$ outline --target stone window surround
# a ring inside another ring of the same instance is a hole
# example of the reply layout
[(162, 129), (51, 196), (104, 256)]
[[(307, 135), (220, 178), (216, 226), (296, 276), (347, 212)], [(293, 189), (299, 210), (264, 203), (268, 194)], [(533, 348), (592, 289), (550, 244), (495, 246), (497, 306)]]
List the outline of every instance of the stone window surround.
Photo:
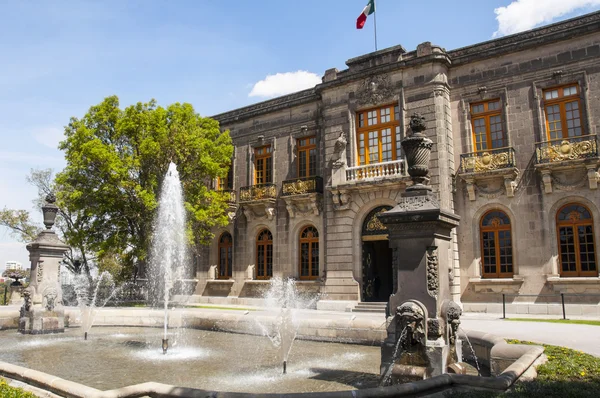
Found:
[[(561, 277), (559, 267), (558, 240), (556, 224), (556, 216), (559, 209), (568, 204), (573, 203), (580, 203), (589, 209), (595, 222), (595, 227), (600, 219), (600, 212), (597, 206), (590, 200), (582, 196), (573, 195), (568, 193), (561, 198), (555, 201), (550, 210), (548, 217), (548, 221), (547, 230), (549, 231), (550, 249), (551, 274), (546, 274), (547, 281), (551, 283), (562, 283), (566, 282), (579, 283), (593, 283), (595, 280), (600, 286), (600, 276), (596, 277)], [(596, 227), (594, 230), (594, 237), (596, 252), (596, 264), (598, 268), (600, 257), (597, 250), (600, 246), (600, 235)]]
[(581, 105), (581, 119), (584, 130), (582, 135), (588, 135), (596, 133), (592, 129), (589, 116), (590, 114), (588, 92), (587, 73), (584, 71), (572, 71), (564, 72), (561, 70), (556, 70), (546, 79), (534, 81), (532, 85), (534, 94), (535, 108), (538, 118), (538, 122), (536, 130), (536, 142), (548, 141), (546, 127), (546, 117), (543, 91), (549, 89), (556, 87), (572, 84), (578, 84), (580, 93), (579, 98)]
[(521, 283), (524, 279), (519, 273), (518, 259), (519, 255), (513, 244), (513, 278), (483, 278), (482, 274), (481, 249), (481, 234), (480, 228), (481, 218), (490, 211), (495, 210), (499, 210), (505, 213), (510, 220), (511, 226), (511, 241), (515, 241), (519, 231), (518, 225), (515, 222), (515, 217), (511, 209), (500, 203), (489, 203), (482, 206), (475, 212), (471, 221), (473, 247), (473, 263), (477, 265), (474, 269), (474, 275), (468, 279), (470, 283), (479, 284), (508, 284)]
[(508, 147), (512, 147), (512, 139), (509, 133), (510, 129), (510, 122), (508, 116), (508, 90), (504, 87), (489, 87), (479, 87), (477, 93), (469, 93), (463, 94), (460, 98), (460, 102), (463, 127), (460, 130), (464, 144), (462, 145), (463, 149), (462, 153), (476, 152), (475, 144), (473, 141), (473, 137), (471, 111), (471, 104), (491, 100), (498, 98), (501, 103), (501, 111), (502, 125), (506, 138)]
[[(253, 279), (259, 282), (266, 282), (278, 276), (282, 277), (281, 266), (278, 266), (279, 262), (279, 253), (277, 249), (278, 243), (275, 222), (267, 223), (261, 222), (254, 226), (251, 234), (247, 234), (247, 243), (250, 245), (251, 257), (249, 257), (251, 262), (250, 266), (254, 266)], [(259, 233), (265, 229), (270, 231), (273, 237), (272, 241), (273, 251), (273, 256), (272, 260), (273, 264), (273, 275), (269, 278), (257, 280), (257, 275), (258, 273), (256, 261), (257, 255), (257, 241)]]
[(216, 267), (217, 273), (219, 264), (218, 262), (219, 250), (219, 240), (223, 233), (229, 233), (232, 238), (232, 271), (231, 269), (232, 276), (228, 279), (219, 279), (219, 281), (233, 281), (235, 276), (236, 268), (236, 250), (235, 242), (233, 239), (233, 229), (231, 224), (225, 228), (219, 228), (215, 233), (214, 237), (211, 242), (209, 246), (209, 259), (208, 263), (209, 271), (212, 266)]
[[(294, 227), (290, 229), (289, 241), (288, 244), (291, 244), (289, 262), (292, 266), (291, 270), (292, 270), (291, 276), (304, 283), (319, 283), (319, 278), (323, 278), (325, 266), (325, 257), (324, 234), (321, 219), (318, 215), (310, 218), (301, 220), (295, 223)], [(319, 275), (318, 279), (300, 279), (300, 234), (303, 229), (311, 225), (317, 229), (319, 236)]]
[(257, 139), (252, 142), (248, 144), (247, 173), (247, 186), (252, 186), (256, 184), (254, 184), (255, 162), (255, 149), (265, 146), (271, 146), (272, 150), (271, 154), (272, 160), (272, 183), (276, 185), (277, 184), (276, 173), (276, 164), (277, 166), (276, 157), (276, 138), (275, 136), (267, 138), (259, 134)]
[(315, 137), (316, 141), (317, 171), (317, 176), (321, 176), (321, 142), (320, 135), (317, 128), (314, 126), (310, 126), (303, 125), (299, 129), (295, 129), (289, 136), (289, 169), (291, 172), (292, 178), (298, 178), (298, 170), (296, 162), (297, 156), (296, 149), (297, 151), (297, 141), (304, 138)]
[(407, 128), (406, 121), (406, 112), (404, 87), (401, 87), (396, 94), (380, 103), (374, 104), (358, 105), (356, 99), (350, 99), (348, 107), (348, 120), (349, 130), (348, 139), (351, 144), (350, 147), (350, 156), (349, 163), (350, 167), (358, 165), (358, 151), (357, 128), (356, 121), (358, 112), (369, 109), (381, 107), (387, 105), (398, 105), (400, 114), (399, 118), (400, 136), (401, 140), (405, 137)]

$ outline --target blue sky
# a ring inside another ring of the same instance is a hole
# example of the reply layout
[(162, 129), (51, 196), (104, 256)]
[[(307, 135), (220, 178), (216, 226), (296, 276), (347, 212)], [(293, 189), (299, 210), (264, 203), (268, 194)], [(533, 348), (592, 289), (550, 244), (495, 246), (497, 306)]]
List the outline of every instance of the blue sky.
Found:
[[(200, 114), (208, 116), (314, 85), (328, 68), (345, 69), (345, 60), (374, 50), (373, 16), (369, 17), (364, 30), (357, 30), (354, 23), (368, 0), (293, 0), (97, 1), (18, 1), (0, 0), (0, 151), (0, 207), (31, 210), (36, 191), (24, 180), (31, 168), (53, 168), (56, 172), (64, 167), (63, 155), (55, 148), (70, 117), (84, 115), (89, 106), (110, 95), (117, 94), (123, 105), (154, 98), (162, 105), (178, 102), (191, 102)], [(401, 44), (409, 51), (426, 40), (451, 50), (600, 9), (600, 0), (433, 0), (425, 1), (377, 0), (378, 49)], [(27, 253), (23, 244), (18, 243), (0, 226), (0, 272), (8, 259), (28, 264)]]

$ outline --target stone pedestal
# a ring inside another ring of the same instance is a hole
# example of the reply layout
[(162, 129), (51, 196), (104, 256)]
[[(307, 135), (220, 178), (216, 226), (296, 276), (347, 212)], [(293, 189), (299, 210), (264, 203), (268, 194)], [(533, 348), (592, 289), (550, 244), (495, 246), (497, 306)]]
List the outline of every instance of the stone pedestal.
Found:
[(22, 284), (18, 282), (12, 282), (10, 286), (11, 295), (10, 298), (9, 305), (18, 305), (22, 304), (22, 300), (21, 291), (23, 288)]
[(388, 335), (382, 346), (381, 374), (385, 383), (404, 382), (416, 378), (427, 378), (446, 373), (448, 364), (462, 360), (456, 348), (456, 339), (461, 308), (451, 300), (450, 277), (452, 270), (452, 231), (459, 223), (459, 217), (453, 213), (441, 209), (437, 196), (428, 185), (428, 163), (432, 142), (421, 133), (425, 128), (423, 118), (415, 114), (411, 120), (412, 135), (402, 141), (413, 183), (402, 196), (397, 206), (378, 217), (388, 230), (389, 244), (393, 251), (393, 266), (394, 288), (388, 303), (387, 326)]
[(26, 334), (39, 334), (64, 332), (64, 310), (62, 304), (62, 291), (60, 281), (60, 264), (65, 252), (69, 250), (68, 246), (61, 242), (55, 232), (51, 230), (57, 210), (50, 195), (47, 199), (48, 203), (43, 207), (45, 224), (47, 229), (39, 234), (36, 240), (26, 246), (30, 254), (31, 267), (30, 284), (22, 293), (24, 300), (20, 315), (19, 332)]

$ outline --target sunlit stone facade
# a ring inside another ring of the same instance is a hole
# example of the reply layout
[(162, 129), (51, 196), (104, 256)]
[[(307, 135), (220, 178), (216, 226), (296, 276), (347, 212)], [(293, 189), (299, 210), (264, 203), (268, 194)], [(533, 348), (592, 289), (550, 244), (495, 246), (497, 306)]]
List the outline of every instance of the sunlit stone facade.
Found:
[[(453, 298), (470, 311), (502, 311), (502, 294), (507, 295), (508, 311), (551, 313), (559, 310), (560, 296), (546, 298), (522, 296), (567, 293), (600, 293), (597, 250), (600, 246), (597, 128), (600, 124), (600, 12), (542, 28), (451, 51), (425, 42), (409, 53), (401, 45), (348, 60), (346, 70), (328, 69), (317, 87), (214, 116), (230, 131), (236, 148), (228, 181), (219, 181), (215, 188), (232, 190), (230, 225), (216, 232), (214, 241), (197, 260), (197, 301), (243, 303), (257, 297), (270, 277), (294, 277), (303, 290), (322, 293), (319, 308), (347, 309), (362, 301), (387, 301), (392, 285), (392, 258), (385, 230), (375, 215), (392, 207), (410, 182), (399, 143), (408, 131), (408, 120), (415, 111), (426, 117), (427, 135), (434, 143), (430, 165), (431, 184), (443, 208), (462, 217), (448, 255)], [(569, 306), (570, 314), (597, 313), (600, 296), (567, 297), (567, 303), (597, 304)], [(396, 261), (402, 266), (401, 253)]]

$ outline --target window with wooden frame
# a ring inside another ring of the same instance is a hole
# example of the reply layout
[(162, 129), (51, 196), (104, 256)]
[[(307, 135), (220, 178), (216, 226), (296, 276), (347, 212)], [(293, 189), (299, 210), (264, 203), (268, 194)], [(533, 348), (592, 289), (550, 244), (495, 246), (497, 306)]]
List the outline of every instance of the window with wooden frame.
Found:
[(233, 164), (231, 164), (228, 170), (227, 176), (225, 178), (217, 177), (217, 190), (233, 190)]
[(498, 210), (493, 210), (488, 212), (481, 218), (480, 227), (480, 235), (482, 267), (482, 276), (485, 278), (504, 278), (513, 276), (513, 258), (512, 249), (511, 226), (509, 217), (503, 212)]
[(560, 271), (560, 275), (566, 277), (584, 277), (589, 276), (593, 277), (598, 276), (598, 268), (596, 260), (593, 224), (593, 218), (588, 208), (579, 204), (567, 204), (560, 209), (557, 214), (557, 230), (559, 253)]
[(357, 160), (359, 165), (373, 164), (401, 159), (400, 131), (399, 122), (400, 117), (398, 105), (388, 105), (378, 108), (362, 111), (357, 114), (357, 143), (358, 153)]
[(508, 145), (507, 137), (504, 131), (501, 113), (502, 108), (500, 99), (492, 100), (471, 104), (471, 121), (473, 137), (473, 146), (475, 152), (507, 147)]
[(273, 275), (273, 237), (271, 233), (268, 229), (263, 229), (258, 235), (256, 243), (256, 275), (257, 279), (270, 279)]
[(546, 129), (548, 141), (549, 140), (582, 136), (584, 133), (581, 118), (581, 111), (580, 90), (578, 84), (570, 84), (570, 85), (543, 90), (544, 106), (546, 121)]
[(272, 159), (272, 147), (269, 145), (260, 147), (254, 149), (255, 158), (254, 165), (254, 184), (257, 185), (272, 183), (272, 168), (273, 164)]
[(312, 226), (306, 226), (300, 233), (299, 245), (300, 245), (299, 261), (300, 271), (300, 279), (317, 279), (319, 276), (319, 238), (317, 229)]
[(218, 248), (218, 264), (219, 270), (218, 279), (229, 279), (232, 275), (232, 247), (233, 249), (231, 233), (225, 232), (219, 237)]
[(317, 153), (316, 136), (301, 138), (297, 140), (298, 170), (298, 178), (316, 176), (317, 172)]

